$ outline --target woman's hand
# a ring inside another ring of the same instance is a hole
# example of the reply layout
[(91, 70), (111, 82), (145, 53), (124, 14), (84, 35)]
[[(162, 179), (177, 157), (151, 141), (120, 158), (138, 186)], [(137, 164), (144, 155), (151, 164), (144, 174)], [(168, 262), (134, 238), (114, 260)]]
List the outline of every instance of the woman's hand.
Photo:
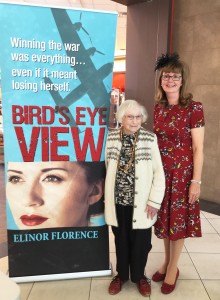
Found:
[(195, 201), (199, 200), (200, 194), (200, 184), (199, 184), (195, 182), (191, 182), (189, 189), (189, 203), (191, 204), (195, 203)]
[(147, 214), (147, 218), (151, 218), (151, 221), (157, 213), (158, 211), (159, 210), (149, 205), (148, 204), (145, 210), (145, 211)]

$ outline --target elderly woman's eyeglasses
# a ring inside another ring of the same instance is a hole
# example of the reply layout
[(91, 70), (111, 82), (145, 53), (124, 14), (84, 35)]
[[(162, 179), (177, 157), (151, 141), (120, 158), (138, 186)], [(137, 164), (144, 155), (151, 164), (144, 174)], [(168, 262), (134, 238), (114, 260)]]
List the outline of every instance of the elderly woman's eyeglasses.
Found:
[(164, 81), (168, 81), (170, 78), (174, 81), (178, 81), (183, 77), (180, 75), (172, 75), (172, 76), (165, 74), (167, 75), (162, 75), (161, 77)]
[(130, 115), (125, 115), (126, 118), (131, 121), (132, 120), (136, 119), (138, 121), (142, 119), (142, 115), (136, 115), (138, 116)]

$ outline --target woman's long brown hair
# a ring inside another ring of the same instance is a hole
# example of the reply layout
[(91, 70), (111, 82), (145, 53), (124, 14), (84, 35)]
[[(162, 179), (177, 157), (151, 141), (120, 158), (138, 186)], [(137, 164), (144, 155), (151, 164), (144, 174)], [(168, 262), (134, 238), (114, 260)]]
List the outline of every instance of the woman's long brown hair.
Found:
[(165, 66), (159, 70), (159, 74), (157, 80), (157, 89), (155, 97), (156, 103), (157, 103), (164, 107), (168, 106), (168, 100), (164, 91), (161, 86), (161, 78), (164, 72), (165, 73), (177, 73), (181, 74), (182, 78), (182, 85), (180, 88), (179, 102), (179, 106), (183, 107), (187, 107), (194, 96), (192, 94), (187, 92), (188, 85), (189, 81), (189, 70), (188, 65), (183, 62), (178, 60), (176, 62), (169, 64)]

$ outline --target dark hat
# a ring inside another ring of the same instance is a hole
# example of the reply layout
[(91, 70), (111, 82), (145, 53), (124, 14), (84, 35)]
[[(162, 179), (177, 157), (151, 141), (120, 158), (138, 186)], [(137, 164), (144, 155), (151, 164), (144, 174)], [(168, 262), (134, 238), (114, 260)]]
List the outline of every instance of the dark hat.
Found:
[(156, 62), (155, 71), (158, 70), (159, 70), (164, 67), (168, 65), (175, 64), (179, 61), (179, 55), (176, 53), (169, 54), (167, 53), (168, 54), (163, 54), (159, 57), (157, 58)]

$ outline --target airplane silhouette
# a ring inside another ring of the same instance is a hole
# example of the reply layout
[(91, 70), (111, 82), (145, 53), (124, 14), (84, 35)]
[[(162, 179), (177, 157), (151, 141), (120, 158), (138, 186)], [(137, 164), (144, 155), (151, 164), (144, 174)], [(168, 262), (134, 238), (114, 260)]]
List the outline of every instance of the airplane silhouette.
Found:
[(82, 19), (82, 11), (80, 14), (80, 21), (79, 22), (75, 22), (73, 25), (73, 28), (77, 31), (79, 31), (81, 28), (89, 37), (91, 42), (91, 40), (90, 36), (86, 29), (82, 26), (81, 17)]
[(104, 53), (98, 50), (94, 47), (91, 47), (87, 49), (88, 54), (91, 56), (92, 56), (96, 53), (98, 53), (102, 55), (106, 55)]
[[(95, 107), (101, 107), (110, 102), (111, 90), (108, 92), (103, 82), (104, 78), (105, 78), (112, 72), (113, 68), (113, 63), (107, 63), (103, 65), (97, 70), (90, 57), (97, 52), (101, 54), (105, 54), (93, 47), (86, 49), (83, 44), (77, 32), (78, 31), (83, 28), (81, 22), (77, 22), (73, 24), (66, 11), (67, 10), (61, 9), (51, 8), (52, 13), (60, 35), (63, 44), (80, 44), (79, 51), (65, 50), (68, 57), (75, 57), (76, 63), (74, 66), (70, 66), (77, 71), (77, 76), (81, 83), (65, 97), (63, 99), (58, 91), (50, 90), (49, 91), (56, 104), (56, 105), (69, 106), (81, 98), (83, 95), (88, 94)], [(75, 126), (75, 122), (73, 116), (70, 116), (70, 126)], [(50, 77), (45, 77), (43, 82), (52, 84)], [(87, 34), (89, 33), (83, 29)]]

